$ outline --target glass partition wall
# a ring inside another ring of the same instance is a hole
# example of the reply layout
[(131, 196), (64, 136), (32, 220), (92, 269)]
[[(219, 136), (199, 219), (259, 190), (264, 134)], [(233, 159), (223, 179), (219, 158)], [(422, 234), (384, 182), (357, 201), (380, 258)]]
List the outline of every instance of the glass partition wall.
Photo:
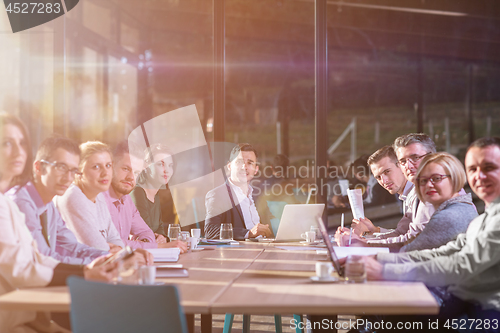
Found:
[[(482, 5), (448, 0), (436, 4), (412, 0), (403, 2), (386, 0), (355, 1), (307, 0), (172, 0), (160, 1), (116, 0), (82, 0), (68, 14), (41, 26), (12, 35), (5, 11), (0, 11), (0, 69), (3, 74), (0, 78), (0, 109), (19, 115), (29, 125), (35, 147), (45, 137), (54, 132), (62, 133), (79, 141), (100, 140), (113, 144), (126, 138), (134, 128), (154, 117), (187, 105), (195, 104), (206, 141), (249, 142), (258, 150), (261, 165), (260, 182), (271, 174), (275, 156), (282, 153), (288, 157), (294, 199), (305, 203), (308, 194), (317, 182), (318, 169), (348, 173), (348, 166), (362, 154), (370, 154), (403, 133), (422, 131), (432, 136), (440, 150), (446, 150), (462, 158), (470, 140), (487, 135), (500, 135), (500, 55), (499, 49), (500, 13), (494, 1), (486, 1)], [(326, 47), (325, 73), (326, 120), (318, 123), (317, 76), (318, 43)], [(318, 39), (318, 7), (326, 11), (325, 34)], [(318, 141), (326, 159), (318, 164), (316, 149)], [(332, 205), (332, 197), (329, 193), (315, 199)], [(219, 80), (214, 80), (214, 73), (223, 73)], [(338, 173), (328, 177), (335, 184)], [(216, 70), (222, 62), (222, 72)]]

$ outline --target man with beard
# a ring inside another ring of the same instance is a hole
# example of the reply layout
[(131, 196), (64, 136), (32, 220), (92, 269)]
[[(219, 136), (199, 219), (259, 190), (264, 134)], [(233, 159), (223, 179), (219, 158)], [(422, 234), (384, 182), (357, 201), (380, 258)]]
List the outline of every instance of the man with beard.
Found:
[(187, 245), (181, 241), (173, 241), (167, 243), (165, 238), (160, 235), (155, 235), (141, 217), (132, 200), (129, 194), (134, 188), (136, 183), (136, 176), (134, 172), (137, 168), (132, 169), (132, 164), (143, 163), (140, 159), (135, 157), (129, 153), (128, 144), (125, 140), (116, 146), (113, 156), (113, 175), (111, 185), (108, 191), (104, 192), (105, 199), (114, 224), (119, 233), (121, 238), (125, 244), (133, 248), (153, 248), (178, 247), (182, 253), (187, 252)]

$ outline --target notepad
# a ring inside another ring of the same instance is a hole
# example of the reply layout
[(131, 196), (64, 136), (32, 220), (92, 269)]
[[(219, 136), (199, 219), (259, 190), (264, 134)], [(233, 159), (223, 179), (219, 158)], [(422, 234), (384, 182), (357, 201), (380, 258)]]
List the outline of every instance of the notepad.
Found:
[(189, 275), (188, 270), (183, 268), (166, 268), (168, 269), (157, 268), (156, 273), (156, 278), (176, 277), (188, 277)]
[(178, 248), (159, 248), (155, 249), (146, 249), (153, 255), (154, 259), (154, 262), (177, 262), (179, 258), (180, 253), (180, 249)]
[(200, 245), (239, 245), (239, 242), (234, 240), (225, 240), (207, 239), (203, 239), (197, 244)]
[[(333, 247), (335, 253), (338, 258), (343, 258), (349, 255), (362, 255), (366, 256), (371, 255), (375, 255), (378, 253), (389, 253), (389, 248), (385, 247)], [(317, 254), (328, 254), (328, 250), (317, 250)]]

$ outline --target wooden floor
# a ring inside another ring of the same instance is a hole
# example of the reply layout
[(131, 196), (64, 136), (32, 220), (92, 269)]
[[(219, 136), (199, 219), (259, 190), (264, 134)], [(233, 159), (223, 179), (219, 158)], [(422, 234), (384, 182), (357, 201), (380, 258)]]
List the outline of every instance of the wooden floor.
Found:
[[(253, 333), (275, 333), (274, 316), (265, 316), (255, 315), (251, 317), (251, 322), (250, 331)], [(224, 315), (213, 315), (212, 333), (223, 333)], [(292, 323), (293, 317), (291, 316), (282, 316), (282, 333), (295, 333), (295, 329), (293, 329)], [(242, 332), (242, 315), (235, 315), (232, 328), (232, 333), (237, 333)], [(195, 315), (195, 333), (200, 333), (200, 315)], [(339, 316), (339, 321), (353, 319), (354, 321), (355, 316)], [(338, 333), (346, 333), (348, 330), (339, 330)], [(307, 333), (306, 329), (303, 333)]]

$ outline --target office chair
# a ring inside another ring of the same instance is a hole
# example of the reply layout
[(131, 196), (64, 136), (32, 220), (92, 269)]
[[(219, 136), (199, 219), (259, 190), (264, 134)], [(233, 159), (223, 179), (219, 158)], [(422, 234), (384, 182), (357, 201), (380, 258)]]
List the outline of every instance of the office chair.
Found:
[(184, 313), (180, 305), (176, 287), (169, 285), (150, 286), (136, 285), (116, 285), (98, 282), (88, 281), (78, 277), (70, 277), (66, 280), (70, 290), (71, 300), (71, 324), (73, 333), (107, 333), (112, 332), (129, 333), (146, 332), (150, 333), (169, 332), (188, 333), (187, 326)]

